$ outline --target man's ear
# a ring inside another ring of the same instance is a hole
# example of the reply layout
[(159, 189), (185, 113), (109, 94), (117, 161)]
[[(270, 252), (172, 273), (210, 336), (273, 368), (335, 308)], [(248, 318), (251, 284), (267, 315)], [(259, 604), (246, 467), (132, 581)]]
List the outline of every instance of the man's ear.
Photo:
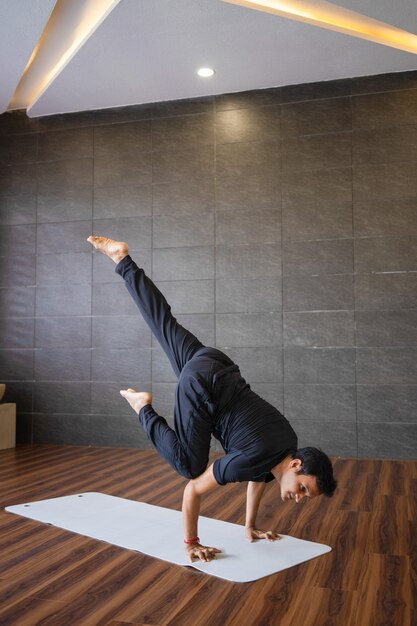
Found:
[(302, 462), (300, 459), (296, 458), (291, 460), (289, 467), (292, 469), (300, 470), (302, 466)]

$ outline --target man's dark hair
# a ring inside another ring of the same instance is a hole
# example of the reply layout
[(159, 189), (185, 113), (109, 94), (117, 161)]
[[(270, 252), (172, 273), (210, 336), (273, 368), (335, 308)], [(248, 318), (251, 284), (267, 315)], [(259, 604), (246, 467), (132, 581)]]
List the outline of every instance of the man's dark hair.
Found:
[(332, 497), (337, 485), (337, 481), (334, 479), (332, 463), (327, 455), (319, 449), (314, 447), (304, 447), (293, 452), (293, 458), (298, 459), (302, 461), (302, 465), (298, 473), (315, 476), (318, 488), (320, 492), (328, 497)]

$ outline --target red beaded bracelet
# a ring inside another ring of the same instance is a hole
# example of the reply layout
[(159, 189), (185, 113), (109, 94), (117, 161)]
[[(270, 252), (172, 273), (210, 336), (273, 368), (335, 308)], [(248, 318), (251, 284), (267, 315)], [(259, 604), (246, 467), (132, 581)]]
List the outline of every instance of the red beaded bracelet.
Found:
[(184, 539), (184, 543), (187, 544), (199, 543), (200, 541), (199, 537), (196, 537), (192, 539)]

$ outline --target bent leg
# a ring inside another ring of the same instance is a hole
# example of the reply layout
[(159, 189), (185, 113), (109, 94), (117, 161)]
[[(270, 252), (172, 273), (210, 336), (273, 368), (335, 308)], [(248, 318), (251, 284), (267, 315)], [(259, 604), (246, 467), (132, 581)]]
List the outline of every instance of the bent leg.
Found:
[(171, 308), (162, 294), (152, 281), (146, 275), (143, 269), (139, 268), (129, 255), (123, 258), (117, 265), (115, 270), (125, 281), (126, 286), (152, 332), (167, 355), (175, 372), (178, 377), (184, 366), (203, 345), (194, 335), (179, 324), (171, 312)]
[[(185, 431), (181, 428), (179, 433), (172, 429), (164, 418), (157, 413), (149, 403), (139, 411), (139, 420), (148, 438), (162, 457), (182, 476), (189, 479), (196, 478), (204, 472), (208, 463), (211, 433), (211, 426), (204, 416), (204, 411), (200, 410), (189, 415), (188, 426)], [(185, 434), (186, 440), (182, 439)], [(176, 418), (176, 429), (178, 421)]]
[(139, 420), (148, 438), (152, 443), (158, 452), (171, 466), (175, 470), (182, 476), (189, 479), (193, 478), (190, 472), (187, 455), (183, 449), (180, 441), (175, 431), (171, 429), (166, 421), (164, 417), (158, 415), (151, 405), (148, 404), (139, 411)]
[[(160, 455), (181, 475), (187, 478), (194, 478), (202, 474), (208, 465), (210, 445), (213, 428), (213, 406), (207, 381), (212, 371), (212, 363), (206, 359), (200, 359), (196, 361), (203, 361), (183, 374), (176, 390), (174, 415), (175, 429), (170, 428), (165, 419), (157, 414), (150, 403), (145, 406), (130, 401), (125, 392), (121, 392), (128, 400), (134, 409), (141, 407), (139, 411), (139, 419), (147, 435)], [(131, 396), (136, 397), (140, 400), (145, 394), (136, 393)]]

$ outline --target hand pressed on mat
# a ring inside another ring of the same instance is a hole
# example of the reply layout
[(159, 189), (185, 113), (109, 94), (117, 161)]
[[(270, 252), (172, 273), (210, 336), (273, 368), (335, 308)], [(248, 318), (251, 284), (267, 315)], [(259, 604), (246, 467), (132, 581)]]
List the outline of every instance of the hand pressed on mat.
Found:
[(245, 527), (245, 535), (249, 542), (253, 542), (259, 539), (265, 539), (269, 541), (274, 541), (282, 539), (282, 537), (273, 531), (268, 531), (257, 529), (253, 527)]
[(202, 546), (201, 544), (197, 543), (186, 545), (185, 550), (190, 562), (192, 562), (196, 558), (204, 562), (208, 562), (214, 559), (217, 553), (221, 553), (221, 550), (213, 547)]

